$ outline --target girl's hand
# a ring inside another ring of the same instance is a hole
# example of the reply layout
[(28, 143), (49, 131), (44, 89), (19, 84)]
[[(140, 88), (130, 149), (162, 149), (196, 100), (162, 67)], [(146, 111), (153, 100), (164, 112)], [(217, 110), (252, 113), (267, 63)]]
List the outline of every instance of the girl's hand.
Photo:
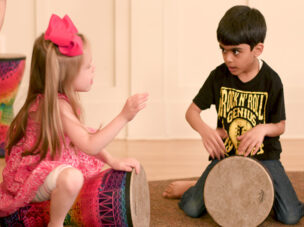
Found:
[(227, 137), (227, 132), (223, 129), (218, 128), (215, 130), (209, 127), (208, 126), (206, 131), (205, 129), (202, 135), (201, 134), (203, 142), (203, 143), (207, 151), (210, 155), (212, 159), (218, 158), (217, 159), (219, 160), (225, 157), (226, 150), (224, 144), (222, 140), (223, 139)]
[(139, 111), (146, 107), (146, 102), (148, 99), (148, 93), (140, 93), (142, 94), (137, 94), (132, 96), (128, 98), (121, 112), (121, 114), (127, 121), (131, 121)]
[(117, 170), (131, 172), (134, 167), (135, 169), (136, 174), (139, 174), (140, 170), (140, 164), (136, 159), (132, 158), (126, 158), (121, 160), (117, 159), (112, 160), (111, 163), (107, 163), (115, 170)]

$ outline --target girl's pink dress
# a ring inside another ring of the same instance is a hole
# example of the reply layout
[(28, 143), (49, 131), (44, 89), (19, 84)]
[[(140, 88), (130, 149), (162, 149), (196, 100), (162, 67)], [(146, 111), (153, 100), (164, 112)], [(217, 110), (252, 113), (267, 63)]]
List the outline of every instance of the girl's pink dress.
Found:
[[(100, 172), (104, 166), (103, 162), (82, 152), (70, 144), (70, 139), (65, 135), (66, 145), (68, 146), (61, 148), (63, 149), (60, 156), (58, 155), (53, 161), (49, 153), (48, 153), (46, 158), (39, 163), (40, 155), (28, 156), (22, 157), (22, 153), (30, 148), (34, 145), (39, 134), (40, 126), (29, 117), (26, 130), (26, 135), (13, 148), (10, 155), (6, 157), (6, 165), (3, 171), (3, 181), (0, 185), (0, 217), (6, 216), (14, 212), (20, 208), (30, 203), (35, 196), (37, 190), (43, 183), (48, 174), (57, 166), (63, 164), (67, 164), (72, 166), (81, 170), (85, 178), (89, 178)], [(42, 95), (38, 95), (35, 102), (30, 108), (29, 112), (33, 112), (37, 111), (39, 103), (43, 97)], [(64, 99), (68, 101), (66, 97), (59, 94), (59, 98)]]

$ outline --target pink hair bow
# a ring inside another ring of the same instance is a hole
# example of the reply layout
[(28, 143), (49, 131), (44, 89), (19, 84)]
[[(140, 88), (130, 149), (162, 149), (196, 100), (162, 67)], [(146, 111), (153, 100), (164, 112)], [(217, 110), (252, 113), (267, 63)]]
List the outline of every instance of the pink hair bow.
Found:
[(65, 15), (63, 19), (62, 19), (58, 16), (54, 14), (53, 14), (50, 19), (48, 27), (45, 33), (44, 38), (45, 40), (49, 40), (58, 46), (59, 50), (63, 55), (70, 56), (74, 56), (81, 55), (83, 52), (83, 43), (81, 38), (77, 35), (78, 31), (71, 20), (68, 15)]

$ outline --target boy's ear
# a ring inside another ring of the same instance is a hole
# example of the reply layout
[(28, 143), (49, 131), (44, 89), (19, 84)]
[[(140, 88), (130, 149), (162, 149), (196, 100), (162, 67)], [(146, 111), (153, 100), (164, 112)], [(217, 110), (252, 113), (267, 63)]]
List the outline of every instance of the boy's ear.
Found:
[(255, 56), (256, 57), (257, 57), (261, 55), (263, 51), (264, 45), (263, 43), (259, 43), (253, 48), (253, 52)]

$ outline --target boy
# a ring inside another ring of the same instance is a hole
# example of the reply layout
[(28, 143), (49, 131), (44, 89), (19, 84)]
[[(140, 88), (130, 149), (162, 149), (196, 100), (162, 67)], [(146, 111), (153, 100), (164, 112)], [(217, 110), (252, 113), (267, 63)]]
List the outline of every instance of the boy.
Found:
[[(274, 71), (264, 62), (258, 59), (263, 51), (263, 45), (266, 34), (266, 25), (264, 17), (258, 10), (244, 6), (234, 6), (225, 13), (218, 26), (217, 37), (223, 57), (224, 63), (211, 72), (209, 76), (189, 107), (186, 114), (186, 118), (191, 127), (201, 135), (204, 146), (210, 155), (211, 162), (195, 185), (191, 182), (175, 182), (166, 189), (163, 196), (171, 198), (182, 195), (179, 206), (188, 215), (192, 217), (199, 217), (206, 212), (202, 193), (207, 175), (211, 169), (220, 159), (233, 155), (251, 156), (259, 160), (268, 170), (273, 180), (275, 191), (275, 199), (273, 207), (277, 220), (285, 224), (296, 224), (304, 214), (304, 204), (299, 201), (280, 161), (281, 147), (279, 137), (285, 131), (285, 114), (283, 86), (278, 74)], [(218, 116), (217, 130), (210, 128), (200, 117), (201, 111), (208, 108), (215, 103)]]

